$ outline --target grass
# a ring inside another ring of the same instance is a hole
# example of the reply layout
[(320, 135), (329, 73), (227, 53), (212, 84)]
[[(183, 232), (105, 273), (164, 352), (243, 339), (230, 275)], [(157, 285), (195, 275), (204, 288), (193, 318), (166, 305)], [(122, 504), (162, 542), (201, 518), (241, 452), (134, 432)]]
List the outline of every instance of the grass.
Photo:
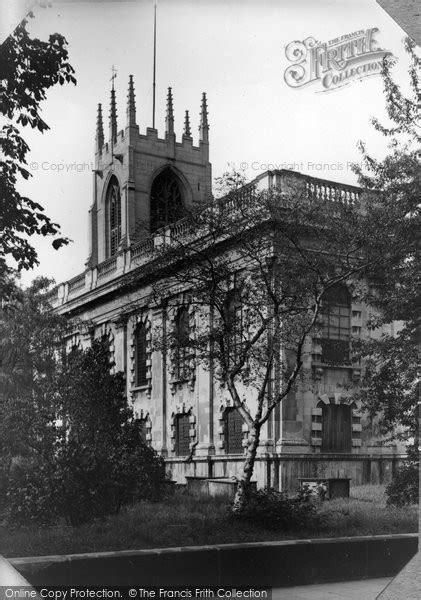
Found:
[(386, 507), (383, 486), (362, 486), (353, 490), (352, 498), (335, 500), (321, 504), (322, 523), (316, 528), (291, 533), (274, 532), (231, 520), (227, 516), (227, 502), (214, 499), (197, 499), (180, 493), (171, 498), (156, 504), (141, 503), (103, 521), (85, 525), (78, 528), (63, 525), (46, 527), (33, 526), (22, 529), (12, 529), (0, 525), (0, 553), (7, 557), (28, 556), (180, 546), (264, 541), (306, 538), (408, 533), (417, 531), (418, 512), (417, 507), (402, 508)]
[(351, 487), (350, 493), (350, 497), (359, 501), (375, 503), (381, 506), (386, 506), (387, 496), (385, 492), (385, 485), (363, 485), (359, 486)]
[(320, 511), (321, 515), (325, 517), (322, 529), (327, 537), (391, 534), (416, 532), (418, 524), (418, 506), (399, 508), (386, 505), (386, 496), (384, 486), (376, 485), (367, 485), (352, 488), (350, 499), (338, 499), (323, 503)]

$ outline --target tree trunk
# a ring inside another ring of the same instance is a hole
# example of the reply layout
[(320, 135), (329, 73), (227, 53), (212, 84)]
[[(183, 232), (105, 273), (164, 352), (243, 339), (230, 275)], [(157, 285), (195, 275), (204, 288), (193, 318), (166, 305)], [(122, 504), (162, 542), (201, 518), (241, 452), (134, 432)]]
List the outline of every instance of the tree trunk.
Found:
[(232, 514), (240, 514), (246, 505), (249, 496), (250, 488), (250, 481), (253, 473), (256, 456), (260, 438), (260, 427), (254, 423), (253, 426), (244, 464), (243, 467), (243, 472), (238, 483), (232, 509)]

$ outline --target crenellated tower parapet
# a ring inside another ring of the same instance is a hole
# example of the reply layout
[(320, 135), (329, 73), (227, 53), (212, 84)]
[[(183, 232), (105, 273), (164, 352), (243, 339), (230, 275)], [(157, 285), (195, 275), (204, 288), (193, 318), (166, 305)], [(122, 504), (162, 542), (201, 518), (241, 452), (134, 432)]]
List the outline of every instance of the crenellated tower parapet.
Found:
[(166, 102), (165, 134), (161, 138), (157, 129), (149, 127), (142, 131), (137, 122), (136, 100), (133, 76), (130, 74), (127, 94), (126, 127), (118, 131), (117, 120), (117, 105), (113, 79), (110, 101), (109, 133), (107, 141), (104, 135), (101, 104), (98, 109), (95, 146), (94, 201), (90, 211), (91, 237), (91, 251), (87, 265), (92, 266), (107, 259), (117, 252), (147, 237), (158, 228), (180, 218), (195, 205), (207, 201), (211, 196), (211, 166), (209, 159), (208, 113), (206, 95), (201, 96), (199, 138), (196, 146), (191, 133), (189, 111), (186, 110), (182, 138), (177, 140), (175, 128), (173, 89), (168, 87)]

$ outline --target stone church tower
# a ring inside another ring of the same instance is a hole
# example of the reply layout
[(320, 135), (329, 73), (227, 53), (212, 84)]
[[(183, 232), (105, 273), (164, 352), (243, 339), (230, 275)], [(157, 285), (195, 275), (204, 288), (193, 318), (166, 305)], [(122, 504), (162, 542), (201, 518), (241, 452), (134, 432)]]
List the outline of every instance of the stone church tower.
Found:
[(147, 127), (145, 135), (140, 132), (137, 122), (133, 76), (129, 78), (125, 129), (118, 131), (116, 103), (114, 85), (111, 92), (108, 142), (105, 138), (101, 103), (98, 107), (95, 148), (94, 197), (89, 213), (90, 225), (90, 253), (87, 263), (87, 267), (93, 267), (116, 254), (121, 250), (148, 237), (153, 232), (182, 218), (194, 204), (208, 200), (211, 194), (211, 166), (209, 159), (208, 117), (206, 94), (202, 95), (199, 132), (199, 146), (194, 145), (191, 133), (189, 111), (185, 112), (184, 130), (181, 141), (177, 141), (174, 129), (174, 117), (172, 89), (168, 87), (165, 138), (159, 138), (157, 129)]

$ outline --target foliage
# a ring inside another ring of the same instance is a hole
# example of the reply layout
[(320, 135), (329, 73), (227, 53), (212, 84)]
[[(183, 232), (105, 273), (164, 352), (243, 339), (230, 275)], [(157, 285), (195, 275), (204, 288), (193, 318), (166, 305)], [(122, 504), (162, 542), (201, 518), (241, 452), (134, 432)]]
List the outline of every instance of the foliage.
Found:
[(247, 180), (245, 171), (237, 171), (233, 165), (231, 168), (223, 173), (220, 177), (215, 177), (215, 183), (214, 187), (215, 191), (215, 195), (217, 198), (221, 198), (230, 194), (233, 195), (242, 187), (247, 184)]
[(419, 75), (421, 64), (421, 60), (417, 53), (417, 47), (415, 42), (408, 36), (405, 40), (405, 48), (410, 60), (410, 65), (408, 70), (410, 89), (410, 96), (405, 96), (400, 88), (394, 81), (391, 73), (391, 69), (394, 64), (394, 60), (386, 57), (383, 63), (382, 72), (387, 113), (390, 121), (390, 126), (386, 126), (381, 123), (375, 118), (372, 119), (373, 126), (384, 135), (392, 139), (392, 145), (398, 135), (405, 135), (418, 144), (421, 142), (421, 136), (419, 132), (420, 120), (420, 109), (419, 100), (421, 93), (420, 79)]
[(315, 527), (317, 523), (317, 506), (313, 500), (311, 493), (306, 490), (300, 490), (296, 497), (290, 498), (286, 492), (279, 492), (273, 489), (262, 489), (260, 490), (250, 491), (247, 503), (240, 512), (235, 513), (235, 518), (251, 523), (269, 530), (278, 531), (282, 531), (301, 530), (310, 527)]
[(36, 433), (39, 441), (39, 450), (12, 472), (8, 492), (9, 521), (19, 525), (32, 520), (47, 522), (62, 516), (74, 526), (110, 514), (117, 514), (122, 506), (140, 499), (155, 500), (162, 495), (165, 482), (164, 462), (140, 438), (139, 422), (134, 417), (126, 402), (123, 373), (110, 373), (111, 365), (107, 340), (93, 342), (91, 347), (85, 351), (74, 349), (58, 367), (53, 379), (40, 385), (34, 398), (32, 419), (26, 431), (22, 431), (24, 441)]
[(63, 516), (73, 526), (112, 513), (117, 513), (123, 505), (142, 499), (155, 500), (162, 495), (165, 483), (164, 462), (140, 438), (140, 426), (126, 400), (124, 376), (121, 372), (112, 373), (108, 340), (97, 340), (85, 351), (76, 348), (66, 355), (60, 342), (69, 330), (69, 322), (49, 310), (45, 292), (47, 280), (37, 280), (29, 290), (18, 291), (7, 307), (0, 326), (3, 345), (5, 393), (0, 400), (0, 455), (4, 464), (3, 477), (7, 491), (7, 513), (10, 524), (22, 524), (32, 520), (46, 524)]
[(384, 486), (366, 485), (352, 488), (351, 493), (356, 495), (358, 499), (337, 499), (321, 503), (318, 513), (319, 517), (313, 525), (299, 530), (277, 531), (262, 528), (247, 521), (227, 516), (227, 498), (196, 497), (188, 495), (179, 490), (170, 498), (166, 498), (156, 503), (142, 502), (126, 507), (117, 515), (110, 515), (103, 520), (84, 524), (77, 528), (62, 523), (51, 526), (41, 526), (34, 523), (23, 529), (12, 528), (0, 523), (0, 554), (7, 557), (78, 553), (218, 544), (265, 542), (289, 539), (302, 539), (409, 533), (417, 531), (418, 515), (416, 506), (401, 508), (384, 505)]
[(407, 460), (404, 465), (397, 469), (390, 484), (387, 486), (386, 491), (388, 498), (387, 503), (390, 505), (394, 505), (400, 507), (419, 503), (419, 470), (418, 461), (414, 460)]
[[(0, 399), (0, 455), (7, 464), (15, 456), (26, 456), (31, 452), (39, 450), (39, 433), (36, 429), (38, 421), (33, 419), (34, 408), (34, 399), (54, 376), (59, 341), (65, 336), (68, 330), (68, 323), (65, 318), (51, 311), (48, 301), (48, 291), (52, 282), (45, 278), (38, 278), (24, 291), (14, 283), (7, 302), (3, 307), (0, 317), (0, 354), (2, 362), (1, 376), (2, 392)], [(40, 420), (49, 418), (48, 409), (43, 415), (39, 414)], [(25, 438), (22, 432), (28, 432), (32, 427), (32, 434)]]
[(379, 339), (363, 343), (361, 347), (361, 353), (364, 357), (365, 370), (360, 389), (357, 395), (371, 418), (377, 415), (382, 415), (379, 422), (381, 433), (392, 435), (396, 438), (404, 441), (413, 439), (417, 435), (418, 421), (415, 408), (417, 404), (418, 391), (417, 378), (417, 348), (413, 334), (408, 327), (403, 327), (396, 336), (385, 334)]
[[(40, 204), (21, 194), (17, 191), (18, 177), (28, 179), (31, 175), (27, 168), (27, 155), (29, 148), (21, 134), (21, 128), (28, 126), (38, 129), (42, 134), (49, 128), (41, 116), (41, 103), (46, 97), (46, 91), (57, 83), (61, 85), (67, 82), (77, 83), (73, 75), (74, 71), (68, 61), (67, 43), (64, 37), (56, 33), (49, 36), (48, 42), (30, 37), (27, 28), (28, 19), (33, 16), (31, 12), (1, 45), (0, 60), (0, 114), (8, 121), (0, 128), (0, 152), (2, 156), (0, 163), (0, 279), (5, 278), (8, 271), (4, 257), (10, 256), (20, 269), (28, 269), (37, 264), (37, 253), (27, 238), (36, 234), (56, 236), (59, 232), (59, 226), (51, 221)], [(56, 237), (53, 242), (54, 248), (58, 248), (69, 240)]]
[[(420, 146), (421, 106), (419, 100), (421, 93), (421, 61), (414, 42), (407, 37), (405, 48), (410, 58), (409, 77), (409, 96), (407, 97), (393, 79), (391, 70), (393, 64), (385, 60), (382, 71), (387, 112), (390, 123), (384, 126), (376, 119), (371, 120), (374, 125), (390, 142), (391, 153), (381, 162), (373, 158), (361, 143), (364, 162), (362, 167), (355, 168), (361, 184), (371, 189), (378, 189), (387, 206), (394, 202), (399, 203), (406, 208), (406, 230), (401, 243), (407, 249), (402, 254), (402, 260), (393, 262), (380, 273), (372, 272), (370, 281), (372, 288), (369, 303), (379, 311), (371, 324), (373, 328), (381, 326), (390, 327), (390, 334), (385, 334), (379, 339), (362, 344), (360, 353), (367, 365), (359, 396), (370, 415), (379, 412), (382, 416), (381, 425), (383, 430), (392, 436), (408, 440), (410, 453), (414, 439), (417, 446), (418, 434), (416, 409), (418, 393), (417, 375), (418, 347), (420, 343), (421, 269), (421, 255), (419, 242), (420, 228), (421, 162)], [(387, 491), (392, 503), (412, 501), (418, 496), (417, 456), (409, 456), (408, 464), (397, 471)]]

